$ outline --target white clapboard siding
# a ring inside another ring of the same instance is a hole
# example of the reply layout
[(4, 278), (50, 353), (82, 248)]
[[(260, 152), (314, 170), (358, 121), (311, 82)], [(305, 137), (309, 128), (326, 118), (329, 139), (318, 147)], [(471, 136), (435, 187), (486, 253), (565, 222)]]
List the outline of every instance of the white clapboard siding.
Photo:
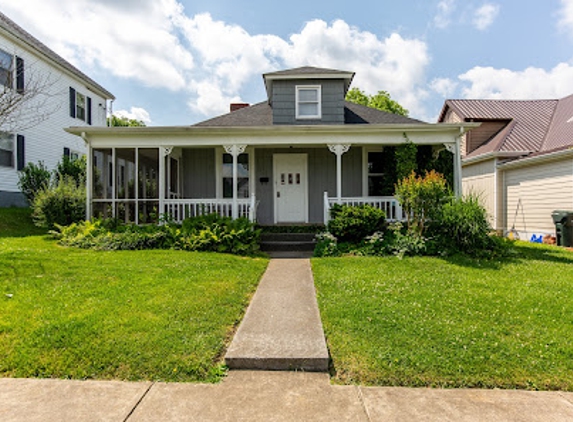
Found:
[(496, 202), (495, 198), (496, 192), (495, 159), (464, 166), (462, 170), (462, 187), (464, 195), (471, 194), (475, 194), (479, 196), (481, 204), (484, 206), (488, 214), (489, 220), (492, 227), (496, 228), (495, 214)]
[[(19, 45), (0, 34), (0, 49), (24, 59), (24, 71), (26, 83), (35, 78), (48, 78), (54, 82), (50, 87), (51, 99), (46, 107), (50, 110), (55, 110), (48, 119), (33, 127), (16, 132), (25, 137), (25, 163), (31, 162), (36, 163), (41, 159), (50, 170), (54, 168), (58, 161), (62, 159), (64, 148), (68, 148), (73, 152), (84, 154), (86, 150), (85, 144), (81, 138), (67, 133), (63, 129), (72, 126), (89, 126), (86, 122), (79, 119), (70, 117), (69, 88), (72, 87), (79, 92), (92, 99), (92, 126), (106, 126), (106, 100), (88, 89), (85, 82), (56, 66), (25, 44)], [(0, 191), (13, 192), (18, 192), (18, 176), (15, 163), (14, 168), (0, 167)]]
[(506, 198), (506, 228), (511, 229), (515, 220), (515, 229), (519, 231), (521, 237), (529, 239), (532, 234), (545, 234), (554, 232), (554, 225), (551, 214), (554, 210), (573, 210), (573, 160), (570, 158), (557, 161), (548, 162), (532, 166), (505, 170), (504, 175), (504, 182)]

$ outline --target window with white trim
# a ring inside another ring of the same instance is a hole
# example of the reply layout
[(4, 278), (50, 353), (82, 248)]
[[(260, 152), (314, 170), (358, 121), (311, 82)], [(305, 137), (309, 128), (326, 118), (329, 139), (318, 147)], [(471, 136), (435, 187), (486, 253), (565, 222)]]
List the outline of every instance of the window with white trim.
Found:
[(14, 139), (14, 135), (9, 133), (4, 132), (0, 132), (0, 167), (7, 167), (14, 168), (14, 145), (15, 147)]
[[(249, 153), (242, 153), (237, 158), (237, 172), (238, 198), (249, 198)], [(223, 153), (222, 174), (222, 193), (223, 198), (233, 198), (233, 159), (231, 154)]]
[(86, 121), (86, 96), (78, 92), (76, 92), (76, 118)]
[(296, 119), (320, 119), (322, 115), (321, 110), (321, 86), (318, 85), (314, 86), (296, 86)]
[(13, 55), (6, 52), (0, 49), (0, 84), (6, 88), (11, 89), (13, 86)]

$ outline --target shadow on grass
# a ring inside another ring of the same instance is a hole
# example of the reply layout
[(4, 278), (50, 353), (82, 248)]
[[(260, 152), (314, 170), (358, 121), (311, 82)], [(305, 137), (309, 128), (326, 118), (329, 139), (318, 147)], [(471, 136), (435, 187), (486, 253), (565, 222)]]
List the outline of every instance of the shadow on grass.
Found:
[(10, 208), (0, 208), (0, 238), (9, 238), (47, 235), (47, 230), (45, 229), (39, 228), (34, 225), (31, 217), (32, 211), (28, 208), (18, 208), (12, 207)]
[(542, 261), (563, 264), (573, 264), (573, 252), (558, 246), (550, 245), (542, 245), (523, 242), (517, 242), (511, 248), (507, 256), (492, 258), (484, 258), (482, 259), (466, 255), (454, 255), (442, 258), (445, 261), (454, 265), (479, 269), (485, 269), (502, 270), (505, 266), (528, 261)]

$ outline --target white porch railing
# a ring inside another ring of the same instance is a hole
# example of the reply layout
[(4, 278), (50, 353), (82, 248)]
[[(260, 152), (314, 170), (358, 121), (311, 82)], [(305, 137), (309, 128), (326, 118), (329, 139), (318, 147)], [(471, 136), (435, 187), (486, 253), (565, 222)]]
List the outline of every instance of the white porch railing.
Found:
[[(175, 222), (180, 223), (186, 218), (215, 213), (225, 217), (232, 217), (233, 203), (233, 198), (226, 198), (224, 199), (166, 199), (162, 201), (164, 214), (169, 216)], [(256, 213), (257, 203), (254, 194), (250, 199), (237, 199), (238, 212), (238, 216), (248, 218), (251, 222), (256, 222)]]
[(349, 205), (354, 206), (367, 204), (380, 209), (384, 211), (386, 215), (386, 220), (391, 222), (398, 221), (405, 221), (406, 219), (401, 206), (396, 198), (392, 196), (380, 197), (344, 197), (339, 201), (335, 198), (329, 198), (327, 191), (324, 194), (324, 224), (327, 224), (330, 218), (330, 209), (334, 204)]

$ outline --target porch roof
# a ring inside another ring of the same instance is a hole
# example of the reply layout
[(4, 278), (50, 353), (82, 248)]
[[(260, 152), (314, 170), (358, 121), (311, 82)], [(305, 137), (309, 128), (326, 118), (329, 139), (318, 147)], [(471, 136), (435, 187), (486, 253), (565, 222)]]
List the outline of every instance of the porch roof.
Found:
[(460, 123), (437, 123), (433, 124), (407, 123), (333, 125), (284, 125), (262, 126), (173, 126), (129, 127), (70, 127), (65, 130), (70, 133), (82, 137), (85, 141), (93, 146), (103, 147), (122, 146), (130, 147), (137, 146), (153, 147), (158, 146), (183, 146), (187, 147), (216, 146), (239, 144), (258, 146), (292, 145), (303, 146), (334, 144), (369, 145), (386, 145), (401, 144), (405, 142), (404, 134), (415, 144), (434, 144), (455, 143), (457, 138), (473, 128), (478, 127), (481, 123), (462, 122)]

